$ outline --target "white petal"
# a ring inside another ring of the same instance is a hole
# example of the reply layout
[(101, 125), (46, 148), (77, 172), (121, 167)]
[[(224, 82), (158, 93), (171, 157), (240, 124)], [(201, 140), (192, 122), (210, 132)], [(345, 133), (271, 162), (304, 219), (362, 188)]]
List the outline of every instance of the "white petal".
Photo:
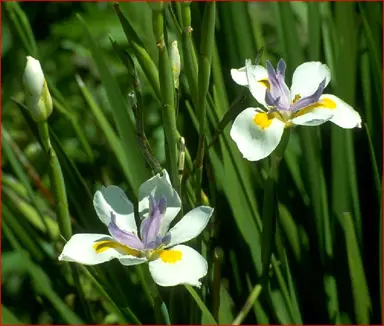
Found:
[(167, 203), (167, 208), (163, 218), (161, 227), (160, 228), (160, 234), (164, 235), (168, 231), (169, 225), (179, 212), (181, 207), (181, 202), (179, 196), (172, 186), (170, 180), (169, 176), (166, 170), (163, 170), (163, 175), (158, 174), (153, 177), (145, 182), (140, 186), (139, 193), (139, 212), (140, 216), (144, 218), (148, 216), (149, 208), (149, 201), (148, 197), (151, 193), (157, 201), (161, 196), (165, 196)]
[(361, 128), (361, 122), (362, 122), (360, 114), (356, 111), (348, 104), (336, 96), (329, 94), (323, 94), (320, 98), (324, 103), (324, 99), (328, 99), (336, 104), (336, 107), (332, 110), (334, 114), (330, 121), (339, 126), (346, 129), (357, 128), (355, 127)]
[[(64, 261), (76, 262), (87, 265), (94, 265), (109, 261), (115, 258), (123, 259), (125, 265), (132, 265), (147, 261), (145, 259), (136, 257), (127, 253), (137, 254), (138, 253), (118, 243), (110, 236), (101, 234), (74, 234), (71, 238), (65, 245), (63, 250), (58, 259)], [(101, 244), (104, 243), (103, 249), (97, 251), (95, 247), (96, 244)]]
[(320, 62), (313, 61), (304, 63), (297, 67), (294, 73), (292, 78), (291, 93), (291, 100), (295, 99), (295, 95), (299, 95), (302, 97), (310, 96), (317, 90), (321, 82), (326, 78), (325, 87), (326, 87), (331, 79), (331, 74), (330, 70), (327, 65)]
[(133, 233), (137, 235), (137, 228), (134, 216), (134, 209), (132, 204), (125, 194), (122, 189), (113, 185), (107, 187), (103, 187), (95, 193), (94, 197), (93, 202), (96, 212), (100, 219), (107, 227), (110, 222), (111, 218), (111, 213), (115, 214), (116, 218), (116, 223), (119, 228), (124, 231)]
[(252, 65), (250, 60), (247, 60), (246, 63), (249, 68), (249, 75), (247, 78), (246, 66), (239, 69), (231, 69), (231, 74), (232, 78), (236, 83), (240, 85), (249, 87), (252, 94), (257, 101), (264, 106), (266, 106), (265, 101), (265, 94), (267, 87), (268, 76), (267, 71), (263, 66), (257, 65)]
[(332, 122), (343, 128), (350, 128), (361, 127), (361, 118), (358, 112), (346, 103), (334, 95), (328, 94), (323, 94), (320, 98), (318, 105), (313, 105), (302, 110), (297, 117), (291, 120), (291, 122), (297, 125), (316, 126), (328, 121)]
[(268, 121), (270, 124), (263, 128), (256, 124), (254, 121), (256, 114), (266, 115), (260, 108), (248, 108), (237, 116), (231, 128), (230, 135), (245, 158), (251, 161), (255, 161), (260, 160), (268, 156), (277, 146), (281, 138), (284, 131), (285, 124), (281, 121), (275, 118)]
[(248, 85), (253, 96), (260, 104), (266, 107), (265, 98), (265, 94), (269, 84), (268, 81), (268, 74), (266, 68), (258, 65), (251, 65), (251, 60), (246, 60), (246, 74), (248, 81)]
[(309, 107), (299, 111), (298, 115), (294, 118), (289, 121), (296, 125), (311, 126), (317, 126), (322, 124), (330, 120), (334, 114), (331, 110), (327, 109), (323, 109), (318, 107)]
[(188, 241), (198, 236), (204, 229), (208, 223), (214, 209), (210, 207), (206, 206), (201, 206), (194, 209), (189, 212), (169, 231), (171, 235), (171, 240), (167, 248), (175, 245), (181, 243)]
[(248, 80), (246, 75), (246, 71), (245, 67), (243, 67), (239, 69), (231, 69), (231, 71), (230, 71), (232, 79), (238, 84), (242, 86), (248, 86)]
[(27, 56), (27, 63), (24, 71), (23, 78), (24, 85), (30, 94), (32, 96), (38, 99), (41, 95), (43, 90), (44, 79), (44, 75), (39, 61), (34, 58), (30, 56)]
[[(206, 260), (196, 251), (190, 247), (183, 245), (179, 245), (164, 251), (166, 252), (163, 257), (162, 253), (158, 259), (149, 262), (149, 270), (155, 282), (161, 286), (174, 286), (180, 284), (187, 284), (199, 287), (201, 286), (200, 279), (206, 275), (208, 267)], [(171, 261), (168, 257), (175, 258), (176, 261)]]

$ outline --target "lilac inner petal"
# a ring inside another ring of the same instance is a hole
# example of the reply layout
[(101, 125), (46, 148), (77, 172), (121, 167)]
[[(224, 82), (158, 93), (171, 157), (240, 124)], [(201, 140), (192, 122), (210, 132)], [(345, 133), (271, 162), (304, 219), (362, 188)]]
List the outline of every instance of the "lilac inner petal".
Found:
[(280, 98), (281, 97), (279, 97), (275, 99), (272, 95), (269, 89), (266, 90), (265, 101), (268, 106), (270, 106), (274, 107), (278, 105)]
[(325, 87), (326, 82), (325, 78), (319, 85), (316, 91), (311, 95), (303, 98), (292, 104), (290, 108), (291, 111), (296, 111), (304, 108), (319, 101), (319, 99), (323, 92)]
[[(154, 198), (150, 193), (149, 199), (150, 203), (150, 212), (148, 217), (144, 219), (141, 225), (141, 236), (145, 247), (149, 248), (157, 244), (158, 240), (158, 236), (161, 224), (162, 218), (166, 210), (167, 202), (165, 197), (163, 195), (157, 202)], [(161, 243), (161, 237), (160, 240), (159, 246)]]
[[(268, 75), (268, 80), (270, 84), (270, 97), (276, 100), (276, 105), (279, 110), (285, 110), (289, 109), (290, 104), (290, 100), (289, 98), (290, 94), (289, 89), (285, 82), (285, 72), (286, 66), (285, 61), (281, 59), (278, 64), (277, 73), (269, 61), (266, 62), (266, 67)], [(268, 103), (267, 94), (266, 95), (266, 101), (268, 105)]]
[(108, 229), (113, 238), (115, 239), (122, 244), (127, 246), (131, 248), (140, 250), (144, 249), (144, 245), (136, 235), (132, 233), (126, 232), (122, 230), (117, 226), (116, 222), (116, 218), (115, 214), (111, 211), (111, 221), (108, 226)]

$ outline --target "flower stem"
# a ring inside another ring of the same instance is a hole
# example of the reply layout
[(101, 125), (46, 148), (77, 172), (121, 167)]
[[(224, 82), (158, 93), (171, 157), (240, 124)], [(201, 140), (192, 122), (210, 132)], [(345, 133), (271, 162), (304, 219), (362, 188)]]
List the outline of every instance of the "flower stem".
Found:
[(233, 322), (232, 325), (240, 325), (243, 321), (247, 315), (255, 301), (257, 300), (261, 292), (262, 288), (260, 284), (257, 284), (253, 289), (249, 296), (248, 297), (243, 307)]
[(198, 101), (199, 133), (199, 140), (196, 158), (196, 200), (197, 204), (200, 204), (202, 200), (201, 192), (201, 188), (203, 165), (205, 151), (206, 131), (206, 97), (208, 93), (211, 69), (212, 56), (214, 45), (215, 17), (216, 12), (215, 2), (210, 2), (206, 4), (203, 18), (199, 60), (198, 81)]
[(144, 285), (146, 294), (149, 296), (151, 304), (153, 306), (155, 313), (156, 323), (164, 325), (165, 324), (171, 324), (168, 309), (166, 305), (161, 296), (157, 286), (153, 280), (149, 272), (148, 268), (143, 268), (143, 266), (138, 266), (139, 275)]
[(276, 180), (279, 163), (282, 159), (290, 138), (290, 129), (285, 129), (284, 133), (280, 142), (276, 149), (271, 155), (271, 163), (267, 179), (265, 183), (263, 206), (262, 215), (263, 226), (261, 240), (262, 251), (261, 252), (262, 260), (263, 284), (267, 283), (268, 276), (268, 272), (273, 250), (274, 237), (276, 226), (276, 201), (274, 189), (274, 183)]
[(49, 173), (52, 191), (54, 196), (57, 218), (61, 234), (62, 234), (67, 241), (72, 236), (72, 230), (69, 212), (68, 209), (68, 203), (63, 175), (59, 161), (55, 151), (51, 144), (48, 125), (47, 121), (43, 121), (38, 123), (38, 129), (44, 149), (48, 157), (49, 167)]
[(197, 64), (197, 60), (193, 43), (192, 38), (191, 15), (190, 2), (183, 2), (180, 4), (176, 3), (177, 6), (181, 5), (181, 10), (183, 30), (182, 39), (182, 48), (184, 60), (184, 64), (183, 68), (185, 72), (188, 82), (190, 90), (192, 100), (194, 107), (198, 107), (198, 94), (197, 71), (198, 69)]
[(170, 168), (172, 183), (177, 191), (178, 190), (180, 185), (178, 173), (178, 141), (179, 139), (176, 122), (176, 114), (174, 104), (174, 97), (175, 99), (174, 90), (175, 90), (172, 69), (165, 41), (164, 28), (164, 10), (153, 10), (152, 15), (153, 29), (157, 43), (157, 45), (159, 56), (159, 74), (163, 121), (164, 125), (164, 132), (167, 148), (166, 153)]

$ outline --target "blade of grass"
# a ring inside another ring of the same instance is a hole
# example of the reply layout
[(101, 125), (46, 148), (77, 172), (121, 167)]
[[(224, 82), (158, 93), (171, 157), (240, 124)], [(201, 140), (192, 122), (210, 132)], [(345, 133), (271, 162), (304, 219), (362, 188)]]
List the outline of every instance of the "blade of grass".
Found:
[(148, 179), (148, 171), (146, 171), (144, 162), (140, 154), (131, 120), (128, 115), (127, 104), (122, 95), (119, 86), (116, 81), (112, 76), (103, 58), (101, 50), (93, 38), (85, 22), (79, 14), (78, 19), (82, 26), (85, 34), (93, 57), (100, 74), (104, 86), (107, 93), (109, 102), (112, 109), (116, 125), (122, 140), (122, 146), (128, 167), (131, 172), (127, 181), (133, 190), (138, 189), (144, 179)]
[(261, 285), (257, 284), (253, 289), (249, 295), (243, 307), (233, 322), (232, 325), (240, 325), (243, 321), (249, 312), (252, 306), (254, 305), (258, 298), (262, 289)]
[(340, 222), (344, 232), (345, 238), (345, 243), (347, 254), (353, 296), (355, 317), (358, 324), (369, 324), (370, 320), (371, 302), (367, 282), (364, 271), (364, 267), (360, 252), (357, 236), (355, 231), (355, 227), (353, 224), (353, 219), (350, 213), (343, 213), (340, 217)]
[(202, 300), (196, 291), (193, 287), (189, 285), (185, 285), (185, 287), (191, 295), (199, 307), (201, 311), (204, 316), (203, 318), (206, 320), (207, 320), (208, 324), (217, 324), (216, 320), (214, 318)]

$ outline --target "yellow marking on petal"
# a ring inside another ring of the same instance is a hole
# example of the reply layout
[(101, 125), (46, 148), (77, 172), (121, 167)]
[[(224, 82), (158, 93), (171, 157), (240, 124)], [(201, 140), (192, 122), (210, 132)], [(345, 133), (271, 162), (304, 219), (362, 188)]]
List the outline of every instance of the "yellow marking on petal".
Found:
[(166, 263), (170, 263), (173, 264), (182, 259), (182, 252), (178, 250), (164, 250), (160, 252), (160, 256), (159, 254), (161, 260)]
[(270, 84), (268, 80), (266, 79), (261, 79), (263, 80), (259, 80), (258, 83), (262, 84), (265, 88), (270, 89)]
[(257, 113), (256, 113), (253, 119), (253, 122), (263, 130), (271, 125), (272, 121), (272, 119), (270, 119), (267, 113), (263, 113), (259, 112)]
[(334, 109), (338, 106), (336, 104), (332, 99), (328, 98), (324, 98), (319, 101), (306, 107), (298, 112), (296, 115), (296, 117), (301, 116), (310, 112), (317, 108), (324, 108), (333, 110)]
[(301, 97), (299, 94), (296, 94), (293, 100), (293, 103), (295, 103), (302, 98)]
[(329, 109), (334, 109), (338, 106), (336, 104), (332, 99), (328, 98), (323, 98), (321, 101), (321, 107), (325, 107)]
[(137, 250), (132, 249), (117, 242), (110, 240), (103, 240), (96, 242), (93, 244), (93, 248), (94, 248), (97, 254), (101, 253), (109, 249), (116, 249), (121, 251), (125, 254), (128, 254), (133, 256), (138, 257), (140, 256), (140, 252)]

